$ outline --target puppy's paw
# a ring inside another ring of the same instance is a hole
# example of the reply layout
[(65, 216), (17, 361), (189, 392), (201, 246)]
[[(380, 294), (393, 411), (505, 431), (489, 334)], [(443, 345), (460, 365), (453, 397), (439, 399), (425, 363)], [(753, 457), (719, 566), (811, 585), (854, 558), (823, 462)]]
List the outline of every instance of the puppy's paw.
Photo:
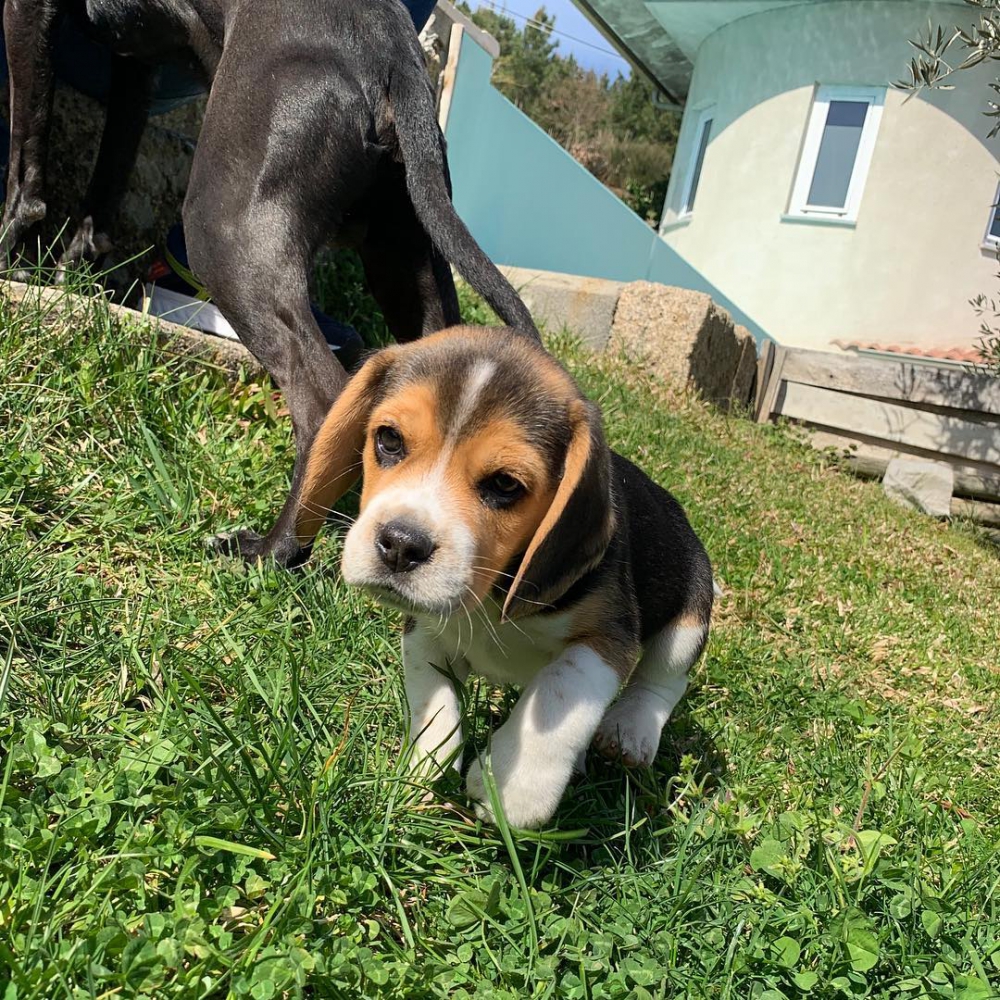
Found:
[(633, 705), (621, 703), (610, 708), (594, 736), (593, 745), (608, 760), (620, 761), (629, 767), (647, 767), (652, 765), (659, 748), (661, 728), (657, 720)]
[[(535, 829), (545, 826), (552, 818), (568, 784), (570, 768), (563, 774), (544, 767), (514, 768), (506, 771), (495, 763), (493, 773), (497, 796), (509, 826), (521, 829)], [(472, 762), (466, 777), (466, 788), (479, 818), (495, 825), (496, 819), (486, 785), (481, 759)]]
[(473, 806), (477, 817), (485, 822), (496, 825), (496, 819), (491, 806), (481, 761), (477, 759), (471, 763), (466, 776), (466, 790), (469, 797), (473, 802)]

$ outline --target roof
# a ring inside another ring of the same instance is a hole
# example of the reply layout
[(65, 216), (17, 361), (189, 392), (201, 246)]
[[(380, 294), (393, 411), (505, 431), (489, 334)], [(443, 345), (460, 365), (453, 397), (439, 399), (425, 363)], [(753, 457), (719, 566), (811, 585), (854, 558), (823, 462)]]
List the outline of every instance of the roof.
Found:
[(985, 359), (980, 350), (970, 346), (930, 347), (908, 344), (834, 340), (833, 344), (841, 349), (899, 355), (930, 360), (949, 361), (967, 364), (983, 364)]
[(647, 0), (574, 0), (575, 4), (632, 65), (650, 79), (661, 91), (668, 102), (680, 107), (686, 100), (698, 48), (707, 37), (718, 29), (745, 17), (771, 10), (829, 2), (833, 0)]

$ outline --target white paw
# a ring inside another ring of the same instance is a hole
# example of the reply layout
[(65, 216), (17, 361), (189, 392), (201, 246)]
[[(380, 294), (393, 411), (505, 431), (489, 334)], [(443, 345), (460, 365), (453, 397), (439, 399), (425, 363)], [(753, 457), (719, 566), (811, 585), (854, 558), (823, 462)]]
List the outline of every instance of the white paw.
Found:
[(496, 825), (496, 819), (490, 804), (489, 795), (485, 781), (483, 768), (480, 759), (472, 761), (466, 776), (466, 788), (468, 796), (473, 800), (473, 805), (476, 815), (485, 822)]
[[(569, 768), (565, 776), (537, 766), (527, 769), (517, 768), (505, 770), (495, 763), (493, 774), (497, 796), (509, 825), (521, 829), (530, 829), (544, 826), (552, 817), (568, 784)], [(468, 795), (473, 800), (476, 813), (482, 820), (495, 824), (496, 820), (490, 801), (481, 759), (473, 761), (467, 773), (466, 786)]]
[(593, 741), (595, 748), (608, 759), (621, 761), (628, 767), (647, 767), (652, 764), (658, 751), (662, 726), (654, 714), (624, 700), (611, 708), (601, 723)]

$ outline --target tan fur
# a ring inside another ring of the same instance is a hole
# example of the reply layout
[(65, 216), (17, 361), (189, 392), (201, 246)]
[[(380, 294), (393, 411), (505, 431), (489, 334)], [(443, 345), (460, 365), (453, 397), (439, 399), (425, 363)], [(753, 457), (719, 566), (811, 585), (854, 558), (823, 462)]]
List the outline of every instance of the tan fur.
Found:
[[(444, 439), (439, 429), (437, 407), (437, 395), (432, 386), (425, 384), (410, 385), (381, 403), (368, 419), (364, 431), (363, 460), (364, 482), (361, 501), (362, 510), (379, 491), (398, 482), (401, 477), (412, 478), (423, 474), (437, 462), (444, 444)], [(406, 461), (399, 465), (382, 468), (376, 459), (375, 432), (383, 426), (390, 426), (396, 429), (404, 439), (408, 453)]]
[(296, 528), (299, 544), (305, 547), (311, 545), (332, 507), (360, 477), (362, 471), (361, 452), (365, 442), (365, 435), (373, 388), (395, 358), (395, 349), (387, 349), (370, 360), (355, 376), (330, 410), (313, 443), (305, 473)]
[(607, 586), (590, 592), (573, 606), (571, 624), (567, 644), (587, 644), (618, 673), (622, 683), (627, 682), (635, 667), (641, 653), (641, 648), (627, 630), (615, 628), (614, 624), (620, 616), (616, 614), (615, 602), (621, 601), (621, 595), (616, 589)]
[(684, 612), (671, 623), (673, 627), (680, 628), (693, 628), (706, 627), (708, 624), (704, 615), (697, 612)]
[(563, 476), (553, 499), (532, 538), (509, 590), (503, 609), (503, 617), (509, 616), (511, 603), (525, 574), (538, 550), (557, 523), (570, 499), (576, 490), (587, 464), (591, 449), (591, 432), (584, 405), (578, 400), (570, 402), (570, 417), (573, 427), (573, 434), (567, 451)]

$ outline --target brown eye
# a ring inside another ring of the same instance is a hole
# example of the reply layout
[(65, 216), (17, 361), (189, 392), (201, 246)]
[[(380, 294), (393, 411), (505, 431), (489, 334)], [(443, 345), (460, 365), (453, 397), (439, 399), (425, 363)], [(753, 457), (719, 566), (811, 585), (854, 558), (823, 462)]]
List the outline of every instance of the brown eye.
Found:
[(402, 437), (395, 428), (388, 426), (382, 426), (375, 432), (375, 447), (377, 456), (383, 464), (391, 464), (399, 461), (404, 457), (405, 451)]
[(482, 480), (479, 487), (482, 498), (487, 505), (496, 508), (500, 508), (510, 506), (523, 496), (526, 490), (523, 484), (513, 476), (503, 472), (497, 472)]

